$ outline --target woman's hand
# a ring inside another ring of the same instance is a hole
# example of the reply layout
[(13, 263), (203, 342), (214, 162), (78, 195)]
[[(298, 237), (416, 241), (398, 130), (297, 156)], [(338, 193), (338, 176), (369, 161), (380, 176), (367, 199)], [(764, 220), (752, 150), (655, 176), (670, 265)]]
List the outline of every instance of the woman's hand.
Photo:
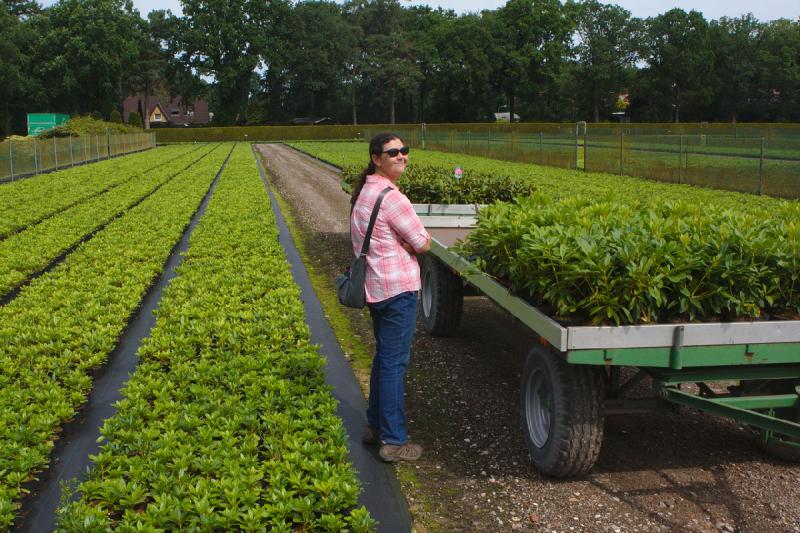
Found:
[(412, 246), (406, 242), (402, 241), (401, 246), (410, 254), (415, 256), (416, 252)]

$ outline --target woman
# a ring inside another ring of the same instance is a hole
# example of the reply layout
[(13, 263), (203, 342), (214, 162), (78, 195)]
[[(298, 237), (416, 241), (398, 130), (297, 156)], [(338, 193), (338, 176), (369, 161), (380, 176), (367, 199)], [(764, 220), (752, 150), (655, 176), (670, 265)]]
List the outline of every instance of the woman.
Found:
[(376, 351), (372, 366), (366, 428), (363, 437), (364, 444), (380, 444), (379, 457), (388, 462), (418, 459), (422, 453), (421, 446), (409, 442), (404, 411), (404, 376), (410, 354), (411, 341), (415, 330), (417, 309), (417, 294), (420, 289), (420, 271), (415, 255), (430, 250), (431, 239), (408, 199), (397, 187), (396, 182), (405, 170), (408, 160), (409, 149), (399, 136), (389, 133), (375, 135), (369, 146), (370, 162), (353, 191), (351, 218), (351, 238), (354, 254), (360, 253), (374, 205), (381, 192), (390, 187), (381, 203), (369, 245), (365, 283), (366, 301), (371, 315), (376, 343)]

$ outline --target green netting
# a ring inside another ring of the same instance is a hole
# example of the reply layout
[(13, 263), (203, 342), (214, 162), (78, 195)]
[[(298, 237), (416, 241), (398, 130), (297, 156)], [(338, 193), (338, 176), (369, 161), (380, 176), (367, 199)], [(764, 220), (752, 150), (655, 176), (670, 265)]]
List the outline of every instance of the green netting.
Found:
[(554, 166), (565, 168), (577, 168), (578, 153), (574, 134), (543, 133), (500, 133), (488, 131), (470, 132), (459, 132), (427, 131), (425, 135), (425, 149), (462, 153), (498, 159)]
[(151, 133), (136, 133), (107, 136), (87, 136), (41, 139), (30, 137), (23, 140), (7, 140), (0, 142), (0, 180), (7, 181), (23, 176), (69, 167), (74, 165), (120, 155), (153, 147), (155, 146), (155, 135)]
[(794, 198), (800, 198), (800, 142), (787, 138), (771, 140), (754, 137), (737, 137), (729, 135), (690, 134), (676, 135), (627, 135), (621, 131), (615, 135), (597, 135), (592, 131), (585, 137), (584, 166), (586, 170), (638, 176), (667, 182), (682, 183), (729, 190)]

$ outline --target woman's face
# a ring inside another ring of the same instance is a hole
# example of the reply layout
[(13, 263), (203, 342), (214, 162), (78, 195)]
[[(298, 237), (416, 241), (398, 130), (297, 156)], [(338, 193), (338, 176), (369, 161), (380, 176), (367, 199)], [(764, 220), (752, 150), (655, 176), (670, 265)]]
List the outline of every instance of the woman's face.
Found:
[(400, 139), (394, 139), (383, 144), (383, 152), (380, 156), (372, 155), (372, 159), (377, 169), (378, 173), (388, 178), (395, 183), (405, 170), (408, 163), (408, 154), (397, 153), (393, 158), (387, 151), (392, 150), (400, 150), (404, 145)]

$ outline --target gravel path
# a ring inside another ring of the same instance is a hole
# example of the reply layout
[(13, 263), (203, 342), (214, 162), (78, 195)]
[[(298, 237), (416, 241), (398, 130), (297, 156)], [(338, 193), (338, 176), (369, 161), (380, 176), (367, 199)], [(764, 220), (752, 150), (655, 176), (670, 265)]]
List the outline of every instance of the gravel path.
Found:
[[(544, 478), (529, 466), (519, 418), (519, 379), (525, 356), (533, 340), (530, 333), (484, 298), (469, 298), (465, 302), (464, 319), (454, 338), (431, 338), (420, 325), (414, 342), (407, 384), (407, 408), (411, 436), (427, 450), (419, 464), (401, 466), (397, 469), (418, 531), (705, 531), (800, 532), (800, 465), (775, 460), (762, 454), (747, 432), (734, 423), (690, 410), (607, 417), (603, 447), (596, 467), (585, 478), (563, 481)], [(279, 193), (290, 203), (297, 219), (314, 243), (310, 260), (332, 277), (349, 261), (347, 230), (348, 198), (340, 189), (338, 176), (327, 167), (283, 145), (261, 145), (269, 171)], [(367, 312), (348, 312), (355, 329), (368, 344), (372, 342)]]

